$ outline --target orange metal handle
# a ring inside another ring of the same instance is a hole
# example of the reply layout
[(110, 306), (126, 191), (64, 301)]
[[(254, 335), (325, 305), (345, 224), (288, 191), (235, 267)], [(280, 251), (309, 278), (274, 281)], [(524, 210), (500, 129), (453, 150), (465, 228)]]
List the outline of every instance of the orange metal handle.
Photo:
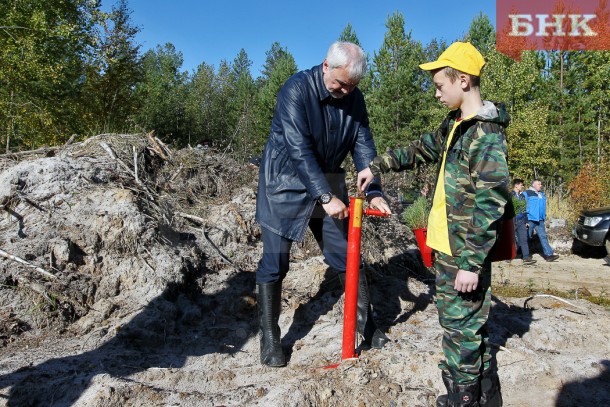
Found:
[(364, 214), (368, 216), (369, 216), (388, 217), (390, 215), (387, 213), (383, 212), (379, 210), (371, 209), (368, 208), (364, 210)]

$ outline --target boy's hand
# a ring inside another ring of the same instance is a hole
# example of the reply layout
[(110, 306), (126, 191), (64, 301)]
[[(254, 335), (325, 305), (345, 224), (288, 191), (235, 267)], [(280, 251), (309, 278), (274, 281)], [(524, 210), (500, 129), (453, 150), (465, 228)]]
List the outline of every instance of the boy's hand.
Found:
[(391, 210), (387, 202), (383, 197), (379, 196), (372, 198), (369, 204), (369, 205), (372, 209), (376, 209), (379, 210), (384, 213), (391, 214), (392, 214)]
[(357, 178), (357, 187), (360, 192), (365, 192), (367, 187), (372, 181), (374, 177), (374, 176), (371, 171), (368, 167), (367, 168), (359, 172)]
[(478, 283), (479, 278), (478, 274), (466, 270), (460, 269), (457, 274), (454, 284), (455, 291), (464, 292), (471, 292), (476, 290)]

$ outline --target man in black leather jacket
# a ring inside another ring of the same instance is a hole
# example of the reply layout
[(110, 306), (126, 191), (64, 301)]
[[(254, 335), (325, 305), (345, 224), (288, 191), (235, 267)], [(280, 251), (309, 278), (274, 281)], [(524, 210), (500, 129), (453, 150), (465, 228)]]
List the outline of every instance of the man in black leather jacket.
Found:
[[(366, 57), (360, 46), (345, 42), (335, 42), (331, 46), (323, 63), (308, 70), (301, 71), (287, 80), (278, 94), (270, 135), (264, 151), (260, 167), (257, 201), (256, 220), (262, 226), (263, 255), (257, 271), (258, 313), (261, 342), (261, 363), (270, 366), (285, 366), (286, 362), (281, 346), (278, 321), (281, 308), (281, 283), (288, 271), (290, 249), (293, 241), (302, 241), (308, 226), (313, 233), (328, 265), (338, 273), (343, 283), (346, 269), (348, 202), (344, 171), (340, 166), (350, 152), (358, 172), (363, 171), (377, 154), (370, 130), (364, 98), (357, 86), (366, 71)], [(381, 348), (388, 339), (376, 326), (373, 320), (365, 274), (360, 272), (357, 328), (366, 345)], [(367, 189), (367, 200), (372, 208), (391, 214), (378, 180)]]

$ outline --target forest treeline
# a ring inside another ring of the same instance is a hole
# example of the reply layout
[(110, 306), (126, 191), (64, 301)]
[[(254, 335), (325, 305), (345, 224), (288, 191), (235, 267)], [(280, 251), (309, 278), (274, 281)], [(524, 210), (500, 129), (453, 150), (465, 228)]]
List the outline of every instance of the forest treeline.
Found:
[[(217, 66), (203, 62), (192, 72), (183, 71), (183, 55), (171, 43), (161, 44), (143, 53), (135, 38), (140, 29), (132, 24), (128, 0), (119, 0), (109, 12), (103, 12), (96, 0), (7, 0), (0, 3), (0, 141), (5, 152), (62, 144), (74, 134), (80, 140), (101, 133), (154, 132), (164, 141), (178, 147), (207, 143), (231, 153), (242, 162), (261, 152), (269, 130), (277, 92), (286, 79), (299, 69), (290, 51), (281, 45), (281, 39), (270, 45), (260, 76), (252, 77), (249, 57), (243, 48), (232, 60), (222, 60)], [(434, 98), (429, 74), (417, 68), (420, 63), (435, 59), (453, 40), (468, 40), (480, 49), (487, 61), (482, 78), (482, 92), (485, 99), (504, 102), (512, 119), (508, 132), (511, 172), (529, 181), (534, 177), (542, 178), (549, 188), (562, 189), (585, 169), (606, 178), (610, 134), (609, 119), (610, 97), (610, 51), (525, 51), (518, 62), (495, 51), (495, 31), (488, 16), (481, 14), (475, 17), (462, 38), (436, 39), (425, 45), (412, 38), (403, 14), (397, 12), (387, 17), (385, 38), (379, 50), (368, 50), (369, 70), (360, 87), (366, 97), (372, 131), (380, 151), (406, 143), (435, 128), (447, 112)], [(349, 23), (336, 37), (359, 43), (357, 34)], [(326, 50), (320, 49), (320, 63)], [(599, 204), (610, 199), (602, 195)]]

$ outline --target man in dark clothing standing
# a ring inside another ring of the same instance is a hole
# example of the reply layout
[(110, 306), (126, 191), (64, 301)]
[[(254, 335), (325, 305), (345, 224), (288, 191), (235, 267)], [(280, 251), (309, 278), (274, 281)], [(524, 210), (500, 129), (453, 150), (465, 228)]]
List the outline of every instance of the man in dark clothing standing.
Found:
[[(308, 226), (321, 248), (326, 262), (344, 280), (346, 264), (348, 203), (345, 172), (340, 166), (350, 152), (357, 171), (363, 171), (377, 154), (369, 126), (368, 117), (363, 96), (357, 87), (366, 70), (366, 56), (359, 46), (346, 42), (335, 42), (331, 46), (323, 63), (308, 70), (301, 71), (287, 80), (278, 94), (270, 135), (264, 151), (260, 167), (256, 214), (256, 219), (262, 228), (263, 252), (256, 275), (261, 343), (260, 356), (262, 364), (279, 367), (287, 365), (280, 341), (279, 315), (281, 310), (281, 292), (282, 282), (288, 271), (290, 250), (293, 241), (302, 241)], [(357, 328), (366, 345), (380, 348), (389, 340), (376, 326), (373, 320), (365, 274), (361, 271), (359, 284)], [(366, 190), (367, 200), (372, 208), (391, 213), (380, 187), (378, 178)]]

